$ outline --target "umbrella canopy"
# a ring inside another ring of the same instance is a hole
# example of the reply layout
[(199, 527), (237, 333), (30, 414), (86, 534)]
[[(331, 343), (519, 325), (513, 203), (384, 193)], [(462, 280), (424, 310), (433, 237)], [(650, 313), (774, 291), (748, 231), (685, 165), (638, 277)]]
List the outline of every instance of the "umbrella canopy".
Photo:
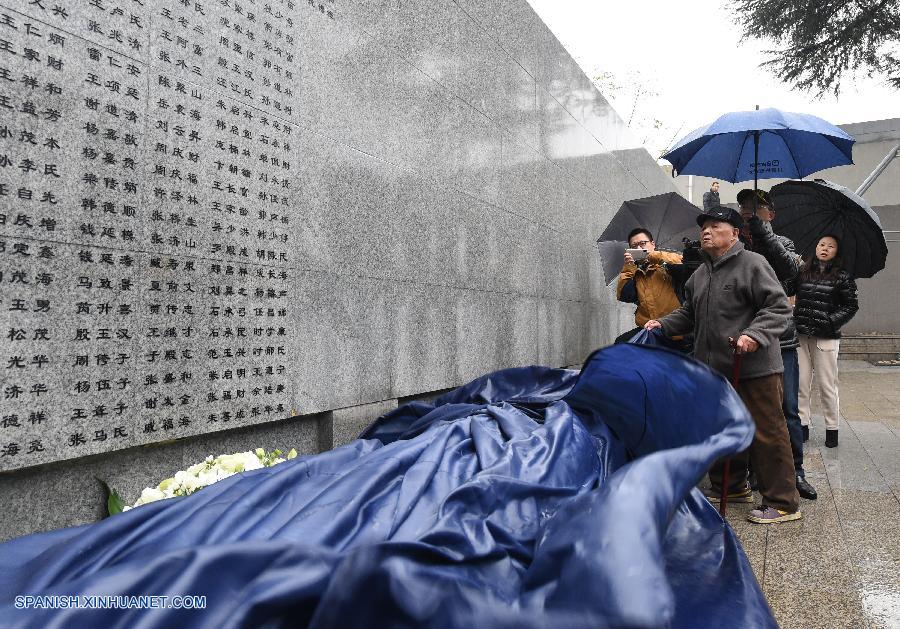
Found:
[(769, 191), (777, 213), (772, 225), (775, 232), (790, 238), (794, 241), (797, 251), (806, 256), (813, 255), (817, 242), (823, 235), (832, 234), (840, 239), (840, 255), (843, 267), (856, 277), (861, 278), (871, 277), (886, 266), (887, 247), (880, 221), (877, 215), (864, 199), (845, 187), (822, 179), (811, 181), (788, 181), (775, 186)]
[(649, 229), (658, 248), (679, 250), (683, 248), (682, 238), (696, 239), (699, 232), (695, 218), (701, 213), (700, 209), (689, 202), (677, 193), (670, 192), (664, 194), (627, 201), (620, 207), (597, 242), (602, 259), (605, 278), (607, 283), (611, 282), (622, 269), (624, 251), (627, 247), (627, 236), (630, 231), (638, 227)]
[(840, 165), (852, 164), (852, 146), (855, 140), (841, 129), (816, 116), (782, 111), (774, 108), (734, 112), (723, 115), (710, 124), (695, 130), (679, 141), (663, 158), (670, 162), (678, 175), (698, 175), (717, 178), (734, 183), (761, 178), (800, 178), (823, 169)]

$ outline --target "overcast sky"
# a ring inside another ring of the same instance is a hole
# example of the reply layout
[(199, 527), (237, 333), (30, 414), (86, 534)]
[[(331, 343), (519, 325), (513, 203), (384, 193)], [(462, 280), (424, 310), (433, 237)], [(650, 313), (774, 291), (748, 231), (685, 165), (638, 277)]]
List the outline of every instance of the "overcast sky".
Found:
[[(900, 93), (891, 90), (877, 80), (865, 79), (843, 85), (841, 98), (828, 97), (817, 101), (812, 95), (794, 91), (758, 66), (765, 56), (766, 43), (753, 41), (739, 44), (740, 32), (726, 6), (726, 0), (695, 0), (681, 3), (661, 0), (599, 2), (595, 0), (527, 0), (590, 77), (609, 71), (625, 86), (607, 95), (623, 119), (629, 119), (633, 105), (638, 104), (632, 122), (639, 137), (656, 155), (668, 146), (673, 136), (679, 137), (729, 111), (751, 109), (756, 105), (814, 114), (838, 124), (900, 117)], [(658, 94), (634, 98), (636, 84)], [(663, 122), (663, 129), (654, 130), (651, 125), (654, 118)]]

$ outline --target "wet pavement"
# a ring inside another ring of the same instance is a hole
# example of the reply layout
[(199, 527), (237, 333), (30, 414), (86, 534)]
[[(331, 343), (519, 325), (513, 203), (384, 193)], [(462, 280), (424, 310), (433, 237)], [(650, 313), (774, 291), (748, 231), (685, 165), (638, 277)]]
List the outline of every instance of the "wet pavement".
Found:
[(841, 426), (839, 448), (824, 448), (825, 429), (820, 407), (816, 402), (810, 441), (805, 444), (805, 466), (807, 478), (819, 492), (817, 501), (800, 500), (803, 520), (776, 525), (755, 525), (744, 520), (753, 504), (733, 504), (728, 507), (728, 520), (738, 534), (780, 626), (784, 628), (900, 628), (900, 367), (874, 367), (862, 361), (840, 361)]

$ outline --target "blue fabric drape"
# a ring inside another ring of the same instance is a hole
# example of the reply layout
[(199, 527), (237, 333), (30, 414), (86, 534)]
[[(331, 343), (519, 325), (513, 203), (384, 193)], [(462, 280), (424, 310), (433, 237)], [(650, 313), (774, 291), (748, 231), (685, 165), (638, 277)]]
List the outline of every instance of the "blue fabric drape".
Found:
[[(143, 627), (538, 627), (561, 626), (610, 627), (776, 627), (736, 536), (694, 487), (713, 461), (748, 447), (754, 428), (743, 404), (725, 380), (702, 365), (666, 349), (622, 343), (593, 353), (580, 372), (536, 367), (505, 370), (484, 376), (429, 403), (410, 403), (377, 420), (357, 441), (335, 450), (235, 476), (186, 497), (146, 505), (98, 523), (24, 537), (0, 545), (0, 617), (4, 625), (22, 627), (66, 626)], [(16, 595), (206, 595), (205, 610), (152, 609), (16, 609)]]

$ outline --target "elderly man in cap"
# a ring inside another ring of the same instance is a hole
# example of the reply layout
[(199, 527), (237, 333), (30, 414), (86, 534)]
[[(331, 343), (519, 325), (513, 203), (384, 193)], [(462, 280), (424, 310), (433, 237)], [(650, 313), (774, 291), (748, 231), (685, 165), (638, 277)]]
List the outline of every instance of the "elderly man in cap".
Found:
[[(771, 266), (789, 298), (796, 293), (796, 281), (800, 268), (793, 241), (786, 237), (774, 233), (770, 224), (776, 215), (774, 205), (768, 192), (743, 188), (736, 197), (745, 223), (740, 237), (746, 248), (762, 255)], [(792, 316), (787, 329), (779, 339), (784, 370), (783, 381), (784, 395), (782, 409), (786, 419), (795, 469), (797, 487), (801, 497), (808, 499), (817, 499), (817, 493), (813, 486), (806, 481), (803, 463), (803, 446), (804, 436), (800, 418), (798, 404), (799, 385), (798, 338)]]
[[(695, 333), (694, 357), (728, 377), (733, 363), (733, 353), (728, 339), (736, 339), (736, 351), (745, 354), (737, 390), (754, 420), (756, 431), (750, 449), (733, 457), (727, 490), (729, 501), (752, 502), (752, 493), (747, 478), (747, 463), (749, 458), (756, 473), (763, 501), (761, 506), (750, 511), (748, 518), (751, 522), (768, 524), (800, 519), (799, 500), (785, 419), (781, 408), (783, 367), (778, 340), (786, 328), (791, 311), (784, 291), (769, 263), (760, 255), (747, 250), (739, 240), (739, 234), (744, 222), (740, 214), (731, 208), (718, 206), (698, 216), (703, 264), (689, 279), (685, 288), (685, 304), (660, 320), (647, 321), (645, 329), (661, 328), (667, 336)], [(717, 462), (710, 471), (713, 497), (722, 490), (722, 464)]]

